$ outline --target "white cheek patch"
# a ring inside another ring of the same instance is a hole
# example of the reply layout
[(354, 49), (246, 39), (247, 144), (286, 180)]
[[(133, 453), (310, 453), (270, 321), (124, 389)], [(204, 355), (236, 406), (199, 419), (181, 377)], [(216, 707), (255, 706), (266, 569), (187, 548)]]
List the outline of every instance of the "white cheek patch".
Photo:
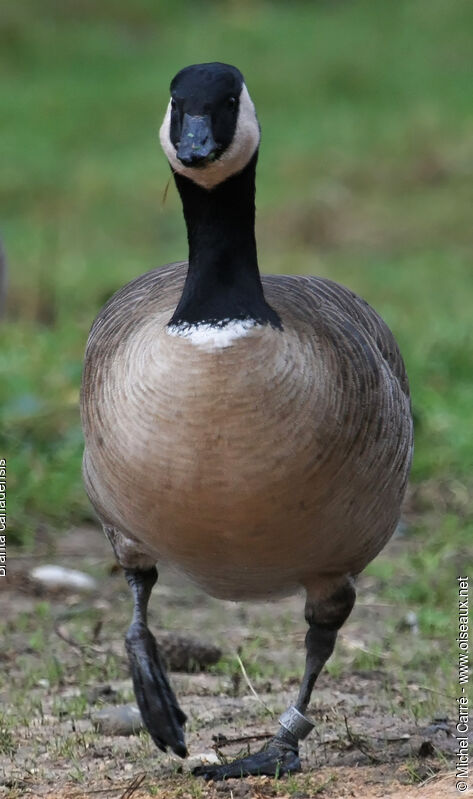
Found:
[(235, 341), (248, 335), (251, 330), (262, 327), (255, 320), (249, 319), (243, 320), (235, 320), (220, 324), (203, 323), (189, 324), (185, 323), (176, 325), (171, 325), (166, 328), (167, 333), (172, 336), (177, 336), (185, 338), (197, 347), (208, 351), (212, 351), (232, 346)]
[(239, 100), (239, 108), (237, 122), (234, 136), (229, 146), (218, 159), (201, 168), (185, 167), (176, 156), (176, 150), (170, 139), (171, 103), (170, 101), (160, 131), (160, 140), (164, 151), (174, 171), (186, 176), (196, 183), (207, 189), (211, 189), (232, 175), (241, 171), (247, 164), (257, 149), (260, 139), (260, 131), (254, 106), (245, 84), (243, 84)]

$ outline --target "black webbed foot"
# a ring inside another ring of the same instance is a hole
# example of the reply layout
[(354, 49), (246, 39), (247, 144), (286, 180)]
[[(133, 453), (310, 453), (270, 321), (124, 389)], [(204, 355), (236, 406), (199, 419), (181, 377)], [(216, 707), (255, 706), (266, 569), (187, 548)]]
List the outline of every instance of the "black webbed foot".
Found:
[(125, 569), (125, 575), (133, 593), (134, 605), (133, 621), (128, 631), (125, 642), (129, 660), (135, 694), (143, 721), (157, 747), (164, 751), (169, 747), (178, 755), (184, 758), (187, 754), (183, 728), (187, 718), (180, 708), (167, 678), (166, 671), (155, 640), (147, 626), (147, 606), (152, 589), (157, 579), (157, 569), (153, 567), (147, 570), (139, 570)]
[(274, 777), (280, 777), (286, 774), (298, 772), (302, 769), (297, 746), (289, 746), (276, 737), (270, 740), (263, 749), (256, 753), (219, 766), (199, 766), (193, 770), (194, 776), (200, 776), (207, 780), (213, 780), (218, 781), (233, 778), (264, 775)]
[(180, 708), (166, 675), (165, 667), (159, 654), (155, 639), (144, 623), (135, 621), (129, 628), (126, 638), (126, 645), (136, 699), (145, 725), (156, 745), (164, 752), (169, 747), (178, 755), (184, 758), (187, 754), (183, 726), (186, 721), (186, 716)]

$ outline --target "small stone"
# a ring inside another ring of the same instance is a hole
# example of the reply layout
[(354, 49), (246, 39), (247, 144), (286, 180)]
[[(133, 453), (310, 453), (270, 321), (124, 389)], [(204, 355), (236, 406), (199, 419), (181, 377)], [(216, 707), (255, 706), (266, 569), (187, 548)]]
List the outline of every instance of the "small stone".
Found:
[(140, 713), (136, 705), (131, 704), (112, 707), (107, 707), (91, 715), (91, 719), (94, 726), (97, 731), (104, 735), (119, 736), (127, 736), (136, 734), (144, 728)]
[(97, 586), (96, 580), (89, 575), (79, 571), (52, 564), (46, 564), (33, 568), (30, 572), (29, 576), (47, 588), (55, 590), (60, 589), (65, 589), (70, 591), (89, 592), (96, 590)]
[(405, 620), (409, 627), (414, 627), (418, 625), (418, 619), (416, 613), (411, 610), (406, 613)]
[(410, 610), (404, 616), (401, 620), (398, 625), (398, 629), (402, 630), (403, 629), (411, 630), (414, 634), (418, 634), (419, 630), (418, 619), (417, 615), (414, 611)]
[(86, 691), (86, 697), (89, 704), (94, 704), (98, 701), (107, 698), (110, 702), (117, 696), (117, 692), (108, 684), (98, 684), (91, 687)]
[(221, 649), (215, 645), (202, 639), (191, 636), (162, 631), (157, 635), (158, 645), (167, 663), (169, 670), (190, 673), (204, 670), (209, 666), (218, 662), (222, 654)]
[(220, 765), (221, 761), (215, 752), (211, 751), (203, 753), (190, 756), (184, 761), (183, 766), (186, 771), (193, 771), (193, 769), (201, 765)]
[(252, 795), (252, 789), (250, 784), (248, 781), (241, 779), (229, 779), (229, 780), (218, 782), (216, 784), (216, 791), (220, 793), (225, 793), (235, 799), (245, 799)]

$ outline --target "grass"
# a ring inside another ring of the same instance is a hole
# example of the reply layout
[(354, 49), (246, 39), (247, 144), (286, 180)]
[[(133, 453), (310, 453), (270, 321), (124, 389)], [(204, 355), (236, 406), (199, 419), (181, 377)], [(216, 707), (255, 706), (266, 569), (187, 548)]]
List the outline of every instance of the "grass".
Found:
[[(472, 559), (473, 380), (472, 270), (473, 124), (471, 113), (471, 36), (473, 7), (469, 0), (400, 0), (396, 2), (273, 2), (162, 0), (75, 2), (9, 0), (0, 7), (1, 131), (0, 227), (10, 265), (8, 307), (1, 329), (0, 374), (0, 457), (7, 457), (9, 542), (28, 547), (50, 530), (62, 530), (93, 518), (79, 476), (82, 447), (78, 402), (82, 359), (89, 326), (103, 302), (122, 284), (155, 265), (184, 257), (187, 248), (178, 197), (172, 186), (162, 204), (169, 171), (156, 139), (172, 76), (183, 64), (218, 59), (241, 66), (257, 108), (263, 131), (257, 190), (259, 253), (263, 271), (323, 274), (346, 284), (365, 297), (384, 317), (398, 337), (410, 376), (416, 427), (416, 447), (405, 537), (389, 556), (377, 559), (367, 570), (379, 600), (416, 613), (419, 636), (400, 630), (399, 615), (393, 612), (374, 651), (357, 653), (350, 666), (362, 669), (377, 669), (388, 651), (390, 674), (402, 684), (403, 701), (416, 719), (449, 704), (432, 693), (431, 708), (410, 687), (415, 679), (441, 694), (455, 695), (455, 647), (456, 577)], [(13, 686), (18, 695), (45, 677), (56, 687), (62, 679), (61, 667), (47, 651), (52, 622), (50, 608), (40, 604), (35, 617), (19, 619), (17, 629), (29, 637), (23, 683)], [(261, 657), (264, 639), (247, 643), (241, 657), (256, 686), (274, 676), (274, 666)], [(83, 683), (123, 674), (122, 662), (112, 656), (106, 663), (83, 662), (77, 677)], [(231, 654), (215, 670), (239, 685), (239, 666)], [(0, 751), (12, 751), (12, 729), (4, 716), (0, 722)], [(337, 653), (328, 670), (334, 675), (343, 674), (346, 663)], [(66, 702), (68, 713), (83, 713), (83, 697)], [(81, 642), (85, 622), (78, 620), (75, 634)], [(72, 767), (71, 779), (82, 780), (79, 766)]]
[[(113, 784), (117, 789), (138, 774), (147, 774), (146, 794), (165, 797), (214, 796), (204, 784), (180, 773), (181, 765), (157, 754), (147, 732), (132, 738), (105, 738), (91, 727), (89, 717), (104, 705), (134, 701), (122, 642), (132, 609), (121, 580), (108, 575), (108, 562), (102, 561), (100, 607), (96, 607), (96, 599), (57, 594), (50, 602), (29, 597), (31, 609), (15, 616), (13, 612), (14, 595), (7, 603), (10, 620), (0, 624), (4, 655), (8, 666), (0, 677), (0, 696), (7, 698), (5, 714), (0, 719), (0, 759), (14, 798), (31, 772), (34, 786), (77, 784), (100, 790)], [(406, 551), (402, 556), (379, 559), (364, 578), (360, 599), (370, 605), (370, 594), (390, 602), (390, 610), (368, 617), (359, 607), (341, 637), (336, 654), (315, 693), (312, 711), (317, 722), (313, 745), (326, 734), (339, 736), (336, 746), (344, 753), (359, 740), (358, 750), (374, 751), (372, 729), (364, 727), (363, 710), (369, 701), (369, 714), (381, 736), (398, 724), (402, 730), (425, 726), (431, 719), (448, 715), (452, 704), (447, 693), (454, 689), (447, 670), (454, 662), (448, 649), (452, 636), (437, 624), (416, 634), (401, 623), (407, 609), (415, 610), (420, 620), (429, 572), (420, 595), (415, 594), (408, 573), (410, 566)], [(165, 619), (167, 629), (205, 631), (225, 647), (225, 655), (203, 682), (200, 675), (172, 675), (174, 686), (189, 716), (186, 731), (191, 753), (209, 750), (209, 738), (212, 733), (244, 734), (248, 724), (259, 733), (273, 729), (278, 715), (296, 692), (302, 670), (304, 625), (301, 601), (287, 600), (286, 609), (279, 611), (280, 605), (250, 606), (242, 616), (239, 608), (208, 600), (203, 616), (203, 600), (192, 587), (174, 586), (174, 590), (152, 599), (151, 617), (154, 629)], [(344, 784), (343, 770), (329, 765), (322, 774), (315, 767), (280, 783), (266, 782), (261, 796), (330, 793), (337, 781)], [(254, 688), (275, 715), (251, 699), (234, 652), (238, 637), (241, 641), (238, 651)], [(213, 722), (209, 712), (224, 696), (232, 701)], [(377, 768), (392, 754), (391, 743), (376, 750)], [(99, 614), (106, 620), (100, 640), (93, 639)], [(349, 637), (363, 638), (366, 648), (348, 648)], [(419, 761), (415, 758), (405, 766), (422, 776)], [(339, 700), (339, 692), (356, 700), (351, 708)], [(188, 611), (194, 607), (200, 622), (197, 628)], [(95, 690), (107, 683), (113, 687), (114, 694)], [(100, 778), (95, 765), (106, 760), (105, 771)], [(350, 740), (345, 729), (344, 715), (349, 714)], [(432, 605), (444, 598), (433, 593)], [(67, 642), (80, 642), (82, 650)], [(393, 573), (393, 563), (398, 565), (398, 574)]]
[(473, 348), (470, 314), (473, 274), (471, 269), (472, 125), (469, 103), (470, 75), (469, 29), (473, 13), (468, 0), (388, 3), (238, 3), (138, 2), (132, 6), (112, 0), (99, 10), (85, 0), (64, 11), (63, 5), (51, 0), (41, 7), (25, 0), (4, 4), (0, 12), (0, 61), (8, 79), (1, 84), (2, 148), (6, 156), (0, 191), (3, 235), (10, 262), (9, 308), (0, 362), (4, 426), (0, 446), (8, 456), (10, 533), (18, 543), (32, 542), (39, 525), (63, 527), (91, 516), (80, 481), (81, 436), (77, 408), (83, 349), (93, 317), (110, 293), (128, 280), (157, 263), (182, 257), (187, 249), (177, 194), (171, 190), (165, 207), (161, 201), (169, 170), (158, 146), (156, 131), (166, 103), (169, 79), (182, 64), (205, 59), (233, 60), (242, 67), (258, 107), (263, 133), (258, 185), (260, 260), (264, 270), (327, 274), (359, 291), (385, 316), (401, 342), (411, 380), (417, 427), (414, 479), (454, 477), (467, 481), (473, 464), (473, 441), (464, 431), (472, 425), (473, 387), (470, 377)]

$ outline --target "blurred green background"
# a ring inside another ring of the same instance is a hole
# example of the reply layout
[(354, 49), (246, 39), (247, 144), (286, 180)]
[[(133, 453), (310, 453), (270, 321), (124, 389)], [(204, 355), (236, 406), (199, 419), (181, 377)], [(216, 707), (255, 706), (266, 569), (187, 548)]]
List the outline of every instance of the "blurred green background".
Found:
[[(2, 418), (0, 453), (8, 458), (8, 504), (11, 541), (29, 545), (43, 527), (63, 529), (92, 517), (80, 477), (82, 442), (78, 413), (78, 397), (83, 353), (89, 328), (97, 311), (115, 289), (151, 267), (186, 256), (185, 230), (174, 185), (162, 201), (170, 170), (159, 146), (157, 131), (168, 101), (168, 84), (177, 70), (192, 62), (220, 60), (236, 64), (244, 73), (263, 128), (257, 190), (259, 254), (262, 271), (312, 273), (332, 277), (363, 295), (387, 320), (399, 340), (411, 380), (417, 432), (413, 479), (420, 540), (429, 542), (434, 560), (455, 557), (471, 531), (473, 444), (473, 336), (471, 318), (473, 291), (473, 154), (472, 53), (473, 3), (469, 0), (333, 0), (306, 2), (126, 0), (4, 0), (0, 7), (0, 227), (9, 263), (8, 309), (1, 328), (0, 383)], [(434, 509), (434, 532), (423, 511)]]

